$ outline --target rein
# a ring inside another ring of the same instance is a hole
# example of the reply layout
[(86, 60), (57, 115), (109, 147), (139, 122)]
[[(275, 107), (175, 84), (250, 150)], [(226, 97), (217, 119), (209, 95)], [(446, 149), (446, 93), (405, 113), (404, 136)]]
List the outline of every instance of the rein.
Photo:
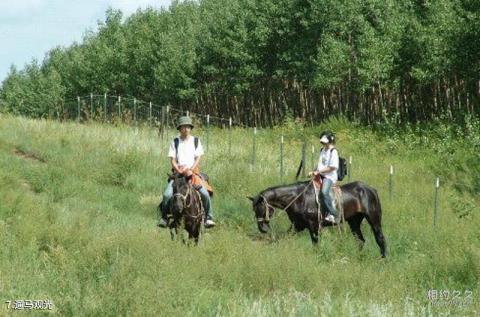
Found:
[[(191, 197), (192, 195), (192, 189), (193, 185), (189, 184), (188, 185), (187, 193), (184, 195), (180, 193), (176, 193), (172, 196), (176, 197), (180, 197), (184, 203), (184, 208), (181, 210), (183, 211), (191, 206), (193, 198)], [(186, 216), (193, 218), (197, 218), (203, 216), (203, 206), (200, 195), (196, 190), (195, 193), (197, 196), (197, 200), (199, 201), (200, 213), (201, 214), (196, 215), (192, 215), (187, 213), (186, 211), (184, 212)], [(188, 204), (187, 203), (187, 199), (190, 197)]]
[[(185, 195), (184, 195), (180, 193), (176, 193), (172, 196), (176, 197), (180, 197), (184, 202), (186, 205), (188, 197), (191, 196), (191, 185), (189, 185), (187, 191)], [(184, 206), (184, 208), (190, 207), (191, 205), (192, 199), (188, 200), (190, 201), (188, 205)]]
[[(268, 221), (270, 220), (269, 211), (269, 207), (274, 209), (275, 207), (268, 203), (267, 199), (262, 195), (259, 196), (262, 198), (263, 198), (265, 206), (266, 206), (265, 214), (264, 218), (257, 218), (257, 222), (260, 222), (265, 220)], [(311, 180), (305, 187), (303, 191), (295, 197), (288, 203), (286, 207), (282, 208), (281, 210), (285, 211), (287, 209), (301, 196), (305, 193), (311, 184), (313, 184), (313, 180)]]

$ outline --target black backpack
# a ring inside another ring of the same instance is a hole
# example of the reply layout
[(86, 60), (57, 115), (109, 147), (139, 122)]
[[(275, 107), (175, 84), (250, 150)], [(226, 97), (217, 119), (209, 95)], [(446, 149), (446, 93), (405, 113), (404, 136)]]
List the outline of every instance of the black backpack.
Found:
[(339, 156), (339, 167), (337, 172), (337, 176), (339, 181), (342, 181), (347, 174), (348, 174), (347, 167), (347, 162), (345, 158)]
[[(347, 162), (345, 158), (339, 156), (339, 166), (337, 172), (337, 177), (338, 181), (342, 181), (347, 174)], [(335, 148), (334, 147), (331, 151), (335, 150), (339, 151)], [(332, 155), (332, 153), (329, 154)]]

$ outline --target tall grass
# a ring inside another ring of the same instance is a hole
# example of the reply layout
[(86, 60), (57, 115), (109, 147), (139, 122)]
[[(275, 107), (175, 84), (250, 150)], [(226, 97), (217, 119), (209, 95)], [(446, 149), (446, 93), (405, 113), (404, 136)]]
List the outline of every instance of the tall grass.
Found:
[[(168, 231), (156, 229), (157, 208), (169, 169), (165, 153), (169, 143), (159, 138), (156, 131), (146, 128), (112, 127), (93, 123), (84, 125), (2, 116), (0, 120), (0, 291), (2, 301), (21, 299), (51, 299), (55, 306), (53, 314), (69, 316), (167, 315), (300, 316), (311, 315), (334, 316), (452, 316), (473, 316), (479, 313), (478, 299), (480, 268), (479, 198), (469, 190), (460, 191), (453, 178), (447, 178), (440, 191), (439, 223), (433, 229), (434, 179), (443, 169), (434, 140), (420, 148), (412, 147), (394, 138), (336, 119), (314, 128), (300, 129), (293, 124), (259, 131), (257, 135), (257, 165), (251, 166), (252, 130), (233, 130), (232, 154), (228, 154), (228, 141), (223, 130), (211, 130), (209, 149), (202, 163), (203, 168), (212, 178), (215, 191), (213, 202), (218, 227), (205, 232), (198, 247), (186, 246), (177, 241), (171, 241)], [(340, 234), (336, 229), (324, 230), (319, 246), (313, 248), (306, 233), (291, 235), (286, 233), (289, 223), (284, 213), (275, 214), (270, 235), (261, 235), (256, 229), (250, 204), (246, 197), (280, 182), (279, 169), (280, 135), (285, 135), (285, 151), (286, 181), (293, 181), (304, 139), (313, 145), (319, 132), (328, 127), (338, 132), (340, 154), (353, 157), (353, 179), (367, 182), (379, 190), (383, 208), (383, 223), (389, 254), (386, 260), (381, 260), (379, 250), (367, 225), (362, 226), (367, 243), (361, 252), (351, 234)], [(473, 303), (462, 306), (433, 305), (427, 297), (428, 290), (473, 291)], [(389, 198), (388, 173), (391, 163), (395, 168), (393, 198)], [(4, 304), (0, 309), (2, 315), (12, 314)], [(202, 137), (205, 131), (193, 130)]]

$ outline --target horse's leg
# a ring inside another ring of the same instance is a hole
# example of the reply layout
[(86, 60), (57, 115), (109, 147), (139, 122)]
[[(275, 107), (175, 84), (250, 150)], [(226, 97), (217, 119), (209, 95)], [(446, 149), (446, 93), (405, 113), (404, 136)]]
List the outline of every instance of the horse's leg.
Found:
[(176, 224), (175, 219), (172, 219), (172, 221), (168, 223), (168, 226), (170, 230), (171, 240), (174, 241), (175, 239), (176, 233), (175, 235), (176, 228)]
[(292, 223), (287, 231), (287, 233), (291, 234), (293, 231), (293, 225)]
[(203, 221), (203, 216), (202, 218), (201, 216), (200, 221), (197, 225), (194, 239), (195, 243), (195, 245), (198, 245), (199, 239), (200, 239), (201, 229)]
[(172, 222), (172, 224), (170, 226), (170, 230), (171, 240), (174, 241), (175, 241), (176, 236), (178, 232), (177, 231), (177, 226), (176, 222)]
[(346, 220), (348, 223), (353, 234), (357, 240), (359, 244), (360, 249), (362, 249), (364, 245), (365, 240), (362, 233), (361, 228), (361, 223), (365, 215), (361, 214), (357, 214)]
[(313, 245), (317, 245), (319, 240), (318, 234), (319, 233), (314, 231), (316, 230), (309, 229), (310, 234), (312, 242)]
[(312, 244), (317, 245), (319, 241), (319, 231), (318, 222), (314, 221), (309, 221), (309, 225), (308, 227), (312, 242)]
[(195, 231), (193, 235), (193, 237), (195, 245), (198, 245), (200, 232), (198, 231), (200, 231), (199, 228), (201, 226), (197, 226), (195, 229)]
[(187, 245), (187, 240), (185, 238), (184, 232), (182, 235), (182, 243), (185, 245)]
[(287, 234), (291, 235), (295, 235), (295, 234), (300, 231), (296, 228), (295, 224), (292, 223), (288, 230), (287, 229)]
[(380, 217), (377, 215), (366, 215), (366, 218), (371, 227), (375, 237), (375, 239), (380, 249), (381, 255), (384, 259), (386, 256), (386, 245), (384, 236), (382, 230)]

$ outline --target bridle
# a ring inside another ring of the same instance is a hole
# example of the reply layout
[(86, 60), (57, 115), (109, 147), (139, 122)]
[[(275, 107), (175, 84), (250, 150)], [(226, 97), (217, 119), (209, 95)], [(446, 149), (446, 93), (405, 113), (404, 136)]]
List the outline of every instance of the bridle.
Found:
[[(264, 222), (264, 220), (267, 224), (270, 220), (270, 217), (269, 208), (275, 209), (275, 207), (270, 204), (266, 198), (262, 195), (258, 196), (263, 199), (263, 200), (265, 207), (265, 213), (263, 217), (257, 217), (257, 222)], [(284, 211), (290, 207), (297, 199), (305, 193), (311, 184), (313, 184), (313, 178), (305, 187), (303, 191), (295, 197), (288, 203), (286, 207), (282, 208), (283, 212)]]
[(270, 214), (269, 212), (270, 208), (274, 209), (275, 207), (268, 203), (267, 199), (262, 195), (259, 196), (263, 199), (265, 207), (265, 213), (264, 217), (257, 217), (257, 222), (264, 222), (264, 220), (267, 224), (270, 220)]
[[(181, 193), (177, 193), (173, 194), (173, 197), (180, 197), (183, 205), (182, 212), (189, 217), (193, 218), (197, 218), (202, 216), (203, 214), (203, 206), (202, 201), (200, 195), (196, 190), (195, 192), (196, 196), (197, 194), (197, 199), (199, 203), (199, 207), (200, 213), (196, 215), (192, 215), (187, 213), (186, 210), (188, 208), (192, 205), (192, 200), (193, 202), (192, 195), (193, 187), (189, 182), (188, 184), (188, 188), (186, 194), (184, 195)], [(188, 200), (188, 205), (187, 202), (187, 198)]]
[(186, 194), (184, 195), (181, 193), (177, 193), (173, 194), (173, 197), (180, 197), (182, 201), (183, 205), (183, 208), (187, 208), (191, 206), (192, 200), (192, 199), (189, 200), (189, 204), (188, 205), (184, 205), (187, 203), (187, 199), (191, 196), (191, 190), (192, 186), (189, 184), (188, 183), (188, 188)]

